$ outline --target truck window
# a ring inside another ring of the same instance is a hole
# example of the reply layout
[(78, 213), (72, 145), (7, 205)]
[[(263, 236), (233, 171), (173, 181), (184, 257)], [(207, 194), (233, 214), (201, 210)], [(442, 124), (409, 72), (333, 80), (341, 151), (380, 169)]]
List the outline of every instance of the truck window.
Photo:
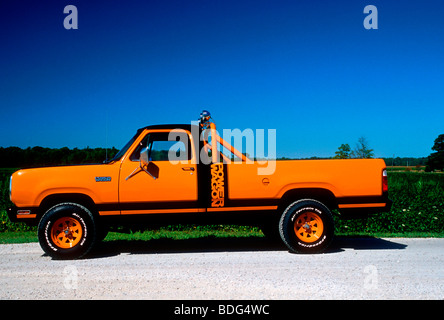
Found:
[[(149, 161), (157, 161), (180, 160), (191, 160), (190, 145), (188, 135), (184, 133), (184, 136), (178, 141), (174, 141), (168, 140), (168, 133), (161, 132), (163, 133), (151, 133), (147, 134), (133, 153), (130, 157), (130, 161), (139, 161), (140, 156), (140, 152), (144, 149), (148, 147), (150, 157)], [(186, 143), (182, 142), (186, 140)]]
[(150, 161), (168, 161), (169, 159), (180, 160), (187, 160), (188, 158), (186, 154), (186, 150), (184, 142), (170, 141), (161, 141), (155, 140), (157, 141), (152, 141), (150, 155)]
[[(110, 160), (107, 162), (119, 161), (122, 157), (132, 145), (139, 135), (140, 135), (141, 131), (139, 130), (125, 145), (114, 157)], [(140, 155), (140, 150), (139, 153)]]

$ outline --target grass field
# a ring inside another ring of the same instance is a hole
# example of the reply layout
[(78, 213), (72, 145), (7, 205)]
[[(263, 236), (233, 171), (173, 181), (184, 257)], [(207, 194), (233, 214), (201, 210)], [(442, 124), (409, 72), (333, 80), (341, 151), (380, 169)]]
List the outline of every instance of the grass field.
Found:
[(401, 172), (405, 171), (408, 172), (412, 171), (417, 172), (424, 172), (425, 170), (425, 166), (387, 166), (387, 171), (390, 172)]
[[(351, 220), (341, 220), (335, 217), (336, 234), (344, 236), (407, 237), (444, 237), (444, 173), (429, 173), (414, 171), (389, 171), (388, 177), (389, 187), (389, 197), (394, 201), (392, 210), (367, 219)], [(263, 237), (262, 233), (258, 228), (239, 226), (179, 226), (167, 226), (158, 230), (151, 230), (143, 232), (127, 233), (118, 233), (112, 232), (107, 236), (106, 241), (121, 240), (183, 239), (206, 237)], [(6, 208), (10, 205), (9, 196), (9, 176), (16, 169), (0, 169), (0, 243), (37, 242), (36, 228), (27, 226), (21, 223), (11, 223), (6, 214)]]
[[(201, 227), (199, 226), (190, 225), (188, 226), (170, 226), (161, 228), (157, 230), (150, 230), (124, 233), (120, 232), (109, 232), (104, 241), (116, 241), (120, 240), (135, 241), (143, 240), (144, 241), (166, 239), (181, 240), (199, 238), (237, 238), (260, 237), (264, 236), (261, 231), (257, 228), (245, 226), (225, 226), (217, 225)], [(38, 240), (36, 231), (7, 231), (0, 233), (0, 244), (11, 243), (18, 243), (37, 242)]]
[(393, 205), (391, 211), (387, 213), (383, 213), (365, 220), (337, 221), (336, 227), (338, 232), (346, 232), (351, 229), (354, 232), (400, 234), (407, 233), (444, 234), (444, 175), (440, 173), (410, 172), (388, 172), (389, 196), (393, 201)]

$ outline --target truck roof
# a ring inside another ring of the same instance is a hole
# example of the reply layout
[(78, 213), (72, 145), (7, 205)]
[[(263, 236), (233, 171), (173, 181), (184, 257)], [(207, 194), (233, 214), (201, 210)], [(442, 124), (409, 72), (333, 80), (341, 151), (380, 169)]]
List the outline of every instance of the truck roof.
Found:
[(162, 124), (160, 125), (151, 125), (144, 127), (141, 128), (137, 131), (141, 131), (147, 129), (181, 129), (191, 131), (191, 129), (194, 125), (194, 127), (198, 127), (197, 125), (187, 124)]

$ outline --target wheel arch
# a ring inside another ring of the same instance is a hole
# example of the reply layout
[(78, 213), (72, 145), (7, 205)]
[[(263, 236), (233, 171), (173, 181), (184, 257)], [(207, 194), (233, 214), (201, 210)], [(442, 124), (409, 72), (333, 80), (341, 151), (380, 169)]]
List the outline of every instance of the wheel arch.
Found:
[(283, 212), (289, 205), (295, 201), (303, 199), (309, 199), (316, 200), (324, 204), (329, 210), (333, 210), (338, 209), (337, 201), (335, 196), (330, 190), (322, 188), (299, 188), (297, 189), (292, 189), (287, 191), (282, 197), (279, 204), (278, 209), (279, 212)]
[(87, 208), (92, 213), (94, 217), (98, 217), (98, 212), (95, 204), (91, 197), (87, 195), (80, 193), (63, 193), (61, 194), (55, 194), (49, 195), (43, 199), (39, 207), (40, 217), (48, 210), (54, 206), (58, 204), (67, 202), (74, 203), (81, 205)]

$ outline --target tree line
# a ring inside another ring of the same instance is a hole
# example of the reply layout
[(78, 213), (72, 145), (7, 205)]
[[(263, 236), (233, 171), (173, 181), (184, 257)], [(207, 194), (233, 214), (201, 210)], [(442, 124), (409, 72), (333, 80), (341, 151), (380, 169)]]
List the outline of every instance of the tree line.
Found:
[[(384, 158), (386, 164), (390, 166), (421, 166), (425, 165), (425, 171), (430, 172), (430, 171), (439, 170), (444, 171), (444, 134), (440, 134), (435, 140), (431, 149), (434, 151), (428, 157), (418, 158)], [(353, 151), (348, 143), (340, 145), (335, 153), (334, 159), (346, 159), (355, 158), (359, 159), (372, 158), (374, 157), (374, 150), (369, 147), (369, 143), (365, 137), (360, 137)]]
[(79, 148), (70, 149), (66, 147), (60, 148), (48, 148), (36, 146), (24, 149), (17, 147), (8, 147), (6, 148), (0, 147), (0, 168), (20, 168), (44, 166), (59, 165), (84, 164), (95, 163), (102, 163), (106, 160), (111, 158), (119, 151), (113, 147), (108, 149), (102, 148), (89, 148), (77, 149)]
[[(110, 148), (89, 148), (77, 149), (79, 148), (70, 149), (66, 147), (60, 148), (48, 148), (36, 146), (24, 149), (17, 147), (0, 148), (0, 168), (20, 168), (44, 166), (101, 163), (107, 160), (112, 159), (119, 150), (114, 147)], [(427, 157), (416, 158), (410, 157), (396, 157), (383, 158), (388, 166), (426, 166), (426, 171), (440, 170), (444, 170), (444, 133), (436, 138), (432, 147), (433, 152)], [(331, 158), (336, 159), (363, 158), (374, 158), (374, 150), (370, 148), (368, 141), (365, 137), (360, 137), (353, 150), (348, 143), (342, 144)], [(289, 160), (289, 158), (283, 157), (277, 160)], [(312, 157), (311, 159), (330, 159), (326, 158)]]

